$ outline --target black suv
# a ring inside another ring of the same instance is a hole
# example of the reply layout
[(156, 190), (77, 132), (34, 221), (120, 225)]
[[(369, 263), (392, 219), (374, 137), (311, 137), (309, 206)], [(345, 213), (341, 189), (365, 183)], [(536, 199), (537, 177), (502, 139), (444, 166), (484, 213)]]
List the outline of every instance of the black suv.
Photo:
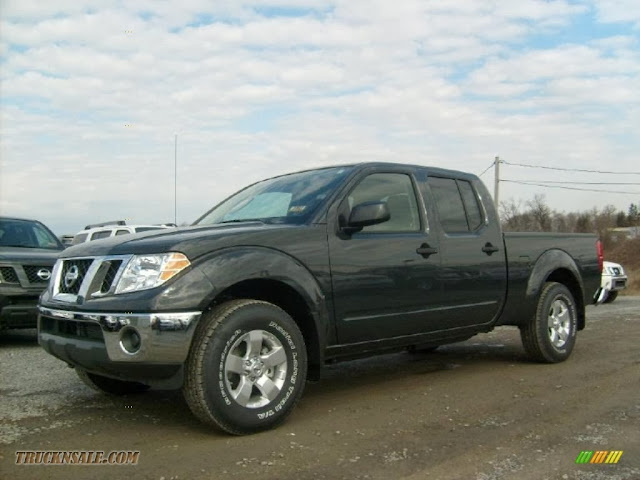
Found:
[(0, 330), (11, 328), (35, 328), (37, 324), (37, 304), (40, 293), (47, 287), (50, 278), (53, 266), (60, 251), (64, 249), (63, 245), (47, 227), (38, 221), (6, 217), (0, 217)]

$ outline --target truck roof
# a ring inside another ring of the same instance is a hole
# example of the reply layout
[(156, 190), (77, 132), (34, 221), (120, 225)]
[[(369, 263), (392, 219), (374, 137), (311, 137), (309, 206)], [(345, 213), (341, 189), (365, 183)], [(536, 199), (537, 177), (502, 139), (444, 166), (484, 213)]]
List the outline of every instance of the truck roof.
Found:
[(284, 173), (270, 178), (275, 178), (292, 174), (301, 173), (316, 170), (345, 167), (357, 168), (359, 170), (370, 167), (387, 167), (391, 168), (406, 167), (425, 170), (431, 174), (457, 177), (461, 178), (474, 179), (479, 178), (474, 174), (458, 170), (448, 169), (437, 167), (407, 163), (385, 162), (357, 162), (359, 163), (336, 164), (311, 168)]

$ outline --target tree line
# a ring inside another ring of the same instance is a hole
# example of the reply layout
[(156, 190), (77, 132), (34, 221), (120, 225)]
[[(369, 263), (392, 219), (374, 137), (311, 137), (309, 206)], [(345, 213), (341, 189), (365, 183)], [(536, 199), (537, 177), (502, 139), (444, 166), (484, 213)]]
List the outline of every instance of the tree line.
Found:
[(601, 209), (595, 207), (588, 211), (564, 213), (553, 210), (548, 206), (544, 195), (538, 194), (532, 199), (525, 202), (512, 199), (500, 203), (499, 210), (503, 231), (548, 232), (581, 233), (595, 233), (602, 239), (606, 246), (621, 239), (612, 229), (620, 227), (635, 227), (640, 226), (640, 204), (630, 204), (626, 212), (616, 209), (613, 205), (608, 205)]

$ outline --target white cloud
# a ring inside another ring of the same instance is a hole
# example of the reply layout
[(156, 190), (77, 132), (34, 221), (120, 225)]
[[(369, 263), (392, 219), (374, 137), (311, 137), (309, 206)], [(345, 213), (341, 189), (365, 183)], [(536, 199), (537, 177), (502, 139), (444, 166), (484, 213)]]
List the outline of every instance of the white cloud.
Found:
[(635, 28), (640, 28), (640, 4), (635, 0), (594, 0), (599, 20), (605, 23), (635, 23)]
[[(119, 217), (154, 223), (173, 219), (173, 134), (179, 133), (179, 221), (189, 221), (245, 183), (278, 173), (334, 163), (374, 160), (420, 163), (481, 172), (497, 154), (516, 162), (548, 164), (556, 162), (581, 168), (597, 167), (611, 155), (610, 168), (637, 170), (640, 64), (636, 31), (624, 26), (609, 37), (574, 42), (567, 33), (592, 10), (602, 22), (624, 22), (616, 2), (596, 1), (593, 5), (564, 1), (480, 2), (325, 0), (240, 2), (186, 0), (176, 6), (170, 2), (101, 2), (98, 7), (80, 2), (30, 2), (5, 1), (0, 8), (2, 65), (1, 74), (0, 212), (41, 218), (61, 233), (71, 233), (88, 223)], [(594, 195), (549, 191), (546, 196), (555, 208), (581, 208), (594, 203)], [(536, 189), (504, 186), (503, 196), (531, 196)], [(634, 198), (615, 196), (607, 200), (623, 208)], [(543, 180), (545, 172), (528, 171), (529, 176)], [(628, 5), (629, 19), (637, 19), (634, 5)], [(545, 37), (545, 47), (528, 41)]]

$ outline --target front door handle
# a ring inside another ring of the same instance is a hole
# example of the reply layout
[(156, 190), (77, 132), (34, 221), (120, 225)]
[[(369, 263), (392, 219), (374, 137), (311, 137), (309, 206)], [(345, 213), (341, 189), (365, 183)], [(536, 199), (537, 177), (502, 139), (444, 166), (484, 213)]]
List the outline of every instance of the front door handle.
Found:
[(425, 258), (428, 258), (430, 255), (438, 253), (438, 249), (434, 247), (430, 247), (427, 243), (424, 243), (415, 251), (419, 254)]
[(489, 256), (498, 251), (499, 251), (499, 248), (494, 246), (489, 242), (487, 242), (482, 249), (483, 253), (484, 252)]

